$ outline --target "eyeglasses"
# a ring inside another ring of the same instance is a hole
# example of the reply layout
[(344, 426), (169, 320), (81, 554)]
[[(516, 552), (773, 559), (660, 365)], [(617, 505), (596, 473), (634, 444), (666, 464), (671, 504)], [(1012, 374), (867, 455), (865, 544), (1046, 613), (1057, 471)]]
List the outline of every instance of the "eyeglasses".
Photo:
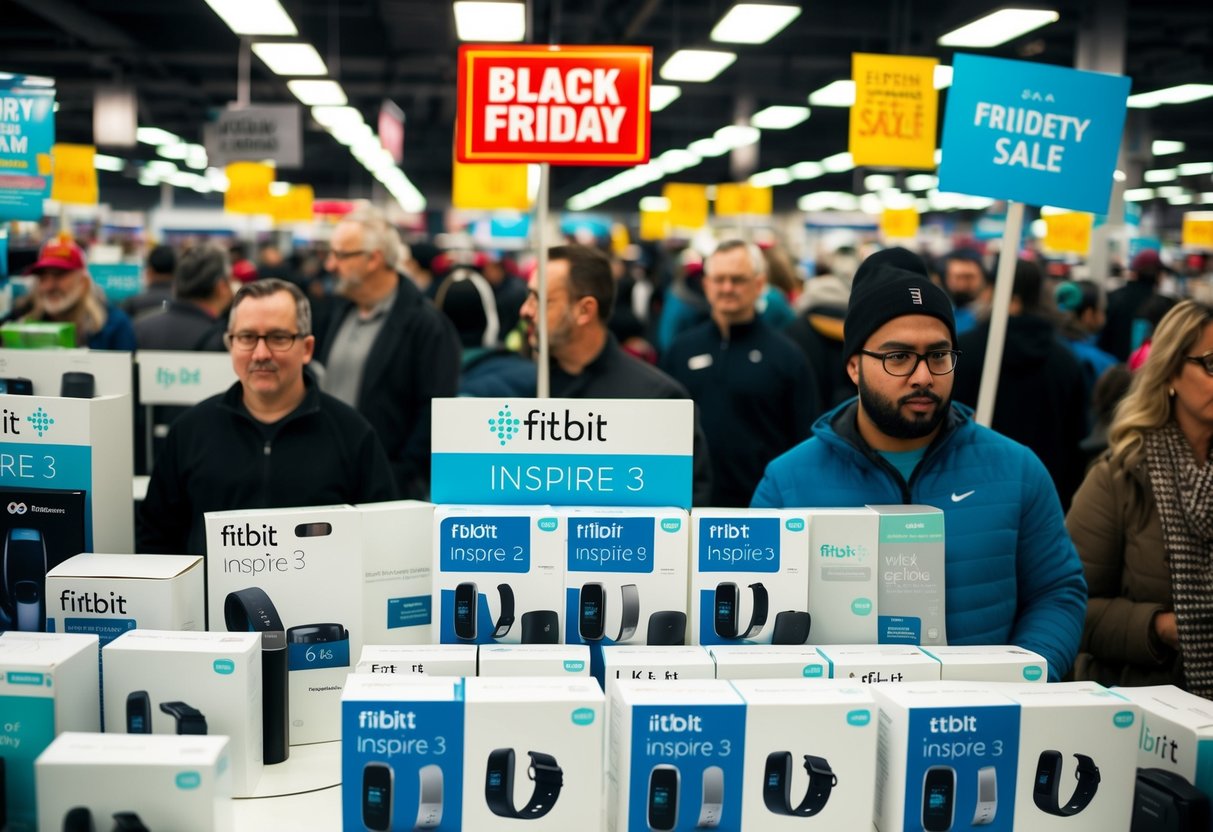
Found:
[(255, 349), (259, 341), (264, 339), (268, 348), (273, 352), (284, 352), (290, 350), (298, 339), (307, 337), (307, 333), (293, 333), (278, 331), (262, 334), (245, 331), (233, 333), (225, 333), (223, 337), (225, 346), (230, 350), (251, 351)]
[(1213, 376), (1213, 352), (1198, 356), (1184, 356), (1184, 360), (1201, 366), (1207, 374)]
[(339, 261), (344, 261), (352, 257), (367, 254), (366, 250), (339, 251), (337, 250), (330, 250), (328, 255)]
[(935, 350), (923, 353), (901, 350), (881, 353), (867, 350), (860, 350), (861, 354), (881, 360), (885, 371), (892, 376), (904, 377), (913, 375), (921, 362), (925, 360), (931, 375), (947, 375), (954, 370), (961, 350)]
[(747, 275), (714, 275), (709, 277), (705, 278), (706, 282), (718, 285), (723, 285), (727, 284), (741, 287), (748, 285), (754, 281), (755, 277)]

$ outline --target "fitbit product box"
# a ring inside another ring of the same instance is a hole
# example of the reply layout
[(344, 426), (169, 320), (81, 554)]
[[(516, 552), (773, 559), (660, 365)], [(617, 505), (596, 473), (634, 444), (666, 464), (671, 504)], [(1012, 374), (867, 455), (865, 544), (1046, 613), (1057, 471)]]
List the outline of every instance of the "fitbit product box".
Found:
[(694, 644), (764, 643), (805, 644), (809, 639), (810, 619), (808, 608), (808, 514), (801, 510), (747, 509), (692, 509), (691, 639)]
[[(339, 692), (362, 644), (364, 618), (362, 544), (362, 516), (349, 505), (206, 513), (205, 518), (207, 542), (208, 629), (219, 632), (258, 632), (270, 639), (275, 649), (263, 651), (263, 676), (267, 693), (279, 689), (283, 652), (289, 669), (285, 698), (289, 703), (289, 743), (294, 745), (339, 739), (340, 726)], [(276, 706), (266, 711), (272, 715), (283, 710)]]
[(942, 645), (921, 648), (923, 653), (937, 660), (940, 664), (941, 679), (951, 681), (1032, 682), (1046, 683), (1048, 679), (1047, 660), (1038, 654), (1014, 645), (1000, 646), (953, 646)]
[[(462, 817), (465, 721), (464, 681), (458, 678), (369, 674), (349, 674), (341, 699), (342, 828), (385, 831), (402, 829), (456, 832), (465, 828)], [(479, 793), (479, 782), (472, 780), (468, 790)]]
[(941, 667), (940, 662), (916, 647), (907, 645), (824, 645), (817, 648), (820, 656), (827, 662), (830, 679), (848, 679), (862, 683), (872, 683), (936, 681), (941, 680)]
[(746, 703), (732, 684), (723, 680), (683, 680), (667, 683), (620, 681), (612, 694), (607, 789), (607, 819), (609, 832), (682, 832), (699, 828), (742, 829), (742, 806), (745, 789)]
[(535, 677), (590, 676), (590, 647), (582, 644), (563, 644), (557, 645), (479, 645), (478, 675), (482, 677)]
[(405, 676), (417, 675), (432, 676), (475, 676), (477, 672), (477, 647), (473, 645), (364, 645), (355, 670), (359, 673), (393, 674)]
[(555, 832), (596, 828), (603, 814), (604, 699), (598, 683), (590, 678), (537, 678), (487, 679), (482, 677), (466, 680), (466, 710), (463, 781), (463, 828), (470, 830), (501, 830), (513, 828)]
[(927, 645), (943, 645), (947, 643), (945, 613), (945, 553), (944, 514), (939, 508), (921, 505), (878, 505), (869, 507), (879, 515), (879, 546), (878, 639), (880, 643)]
[(105, 725), (108, 733), (184, 735), (228, 735), (233, 795), (246, 797), (254, 792), (263, 770), (263, 716), (262, 641), (259, 633), (180, 632), (140, 629), (123, 634), (103, 648)]
[(1129, 832), (1138, 762), (1140, 716), (1138, 706), (1114, 692), (1090, 682), (1044, 684), (993, 684), (989, 687), (1015, 701), (1020, 709), (1018, 776), (1014, 802), (1015, 819), (1025, 828), (1047, 832), (1063, 832), (1077, 827), (1105, 832)]
[(619, 644), (654, 645), (684, 645), (687, 640), (687, 569), (689, 538), (689, 517), (683, 509), (573, 508), (560, 511), (566, 524), (565, 593), (565, 642), (590, 645), (592, 674), (602, 681), (602, 647)]
[(432, 644), (432, 567), (433, 503), (407, 500), (356, 505), (354, 508), (362, 517), (362, 550), (364, 578), (364, 604), (363, 641), (371, 643)]
[(98, 640), (95, 635), (0, 632), (0, 764), (5, 775), (0, 783), (8, 817), (8, 832), (32, 832), (38, 828), (35, 801), (35, 760), (62, 731), (99, 731), (98, 689)]
[[(51, 606), (46, 590), (46, 577), (49, 571), (66, 560), (86, 550), (86, 492), (81, 490), (22, 489), (3, 487), (0, 491), (0, 503), (7, 507), (0, 515), (0, 533), (3, 549), (0, 559), (0, 632), (7, 630), (34, 632), (44, 631)], [(35, 477), (35, 473), (20, 473), (25, 468), (16, 468), (7, 475)], [(26, 455), (16, 455), (10, 466), (25, 465)]]
[(551, 507), (438, 506), (434, 513), (435, 564), (434, 579), (434, 606), (439, 610), (438, 641), (445, 643), (490, 644), (561, 644), (560, 614), (564, 584), (565, 530), (561, 517)]
[(879, 590), (878, 561), (879, 517), (871, 508), (815, 508), (809, 510), (809, 539), (808, 608), (813, 624), (812, 638), (815, 643), (859, 644), (877, 644), (877, 619), (876, 602)]
[[(1020, 765), (1020, 706), (1009, 697), (977, 683), (913, 682), (901, 685), (876, 685), (869, 688), (879, 706), (876, 768), (878, 773), (874, 809), (874, 822), (880, 832), (936, 832), (977, 827), (994, 832), (1009, 832), (1016, 827), (1018, 802), (1017, 775)], [(1017, 828), (1036, 828), (1025, 823)]]
[(874, 700), (866, 688), (854, 684), (800, 679), (747, 679), (733, 683), (745, 702), (745, 760), (740, 829), (771, 830), (825, 829), (832, 830), (871, 830), (876, 776), (877, 714)]
[(1169, 685), (1163, 686), (1119, 687), (1113, 691), (1139, 707), (1137, 765), (1142, 768), (1161, 768), (1178, 774), (1207, 795), (1213, 797), (1213, 702)]
[(612, 646), (604, 648), (604, 691), (610, 698), (616, 684), (621, 680), (653, 682), (667, 682), (692, 679), (699, 680), (714, 679), (716, 674), (715, 664), (707, 648), (700, 646)]
[(147, 829), (180, 832), (226, 832), (233, 828), (231, 774), (227, 736), (184, 736), (101, 733), (64, 733), (37, 759), (37, 787), (40, 830), (47, 832), (63, 830)]
[(715, 645), (709, 649), (715, 663), (716, 679), (829, 679), (829, 665), (814, 647), (805, 647), (770, 645)]

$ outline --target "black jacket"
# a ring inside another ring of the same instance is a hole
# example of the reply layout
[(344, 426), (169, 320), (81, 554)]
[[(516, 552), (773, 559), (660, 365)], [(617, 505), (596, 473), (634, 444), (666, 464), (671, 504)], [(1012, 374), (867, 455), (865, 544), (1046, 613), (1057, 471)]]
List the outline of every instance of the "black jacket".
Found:
[[(225, 322), (212, 316), (199, 306), (188, 301), (172, 300), (163, 310), (146, 315), (135, 322), (134, 329), (138, 350), (161, 350), (188, 351), (216, 349), (215, 345), (208, 343), (210, 334), (218, 322), (222, 326)], [(217, 349), (222, 351), (223, 347), (219, 342)]]
[[(431, 400), (437, 397), (452, 397), (457, 394), (461, 356), (461, 346), (453, 324), (427, 300), (408, 278), (400, 276), (396, 299), (372, 347), (364, 368), (357, 410), (374, 428), (386, 452), (402, 497), (426, 499), (429, 491), (431, 438)], [(335, 335), (345, 317), (354, 308), (350, 300), (336, 300), (324, 331), (318, 334), (317, 361), (326, 365)]]
[(301, 405), (273, 426), (258, 422), (243, 405), (241, 382), (193, 407), (174, 424), (154, 468), (145, 500), (139, 510), (138, 552), (205, 555), (204, 512), (385, 501), (395, 499), (396, 491), (387, 459), (371, 427), (353, 409), (321, 391), (305, 376), (307, 392)]
[(726, 337), (713, 319), (701, 323), (677, 337), (662, 360), (662, 368), (687, 388), (698, 407), (711, 454), (713, 481), (712, 505), (747, 507), (769, 461), (805, 439), (821, 410), (814, 373), (795, 344), (757, 319), (731, 327)]

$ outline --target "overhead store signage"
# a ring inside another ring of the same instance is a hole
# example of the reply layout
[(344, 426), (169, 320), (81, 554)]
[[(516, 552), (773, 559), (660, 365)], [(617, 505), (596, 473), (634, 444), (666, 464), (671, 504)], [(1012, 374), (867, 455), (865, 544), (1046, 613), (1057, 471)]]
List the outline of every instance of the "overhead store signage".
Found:
[(1055, 253), (1070, 253), (1085, 256), (1089, 253), (1091, 242), (1091, 234), (1094, 223), (1094, 215), (1087, 212), (1068, 212), (1048, 215), (1042, 217), (1046, 227), (1046, 232), (1042, 246), (1048, 251)]
[(667, 239), (670, 235), (672, 230), (669, 211), (654, 211), (641, 209), (639, 224), (639, 238), (643, 241), (659, 241)]
[(458, 67), (458, 109), (456, 119), (456, 155), (460, 162), (546, 162), (559, 165), (635, 165), (648, 162), (650, 143), (649, 89), (651, 81), (652, 51), (650, 47), (526, 46), (467, 45), (460, 47)]
[(667, 183), (663, 185), (662, 196), (669, 201), (669, 220), (672, 227), (696, 230), (707, 225), (708, 211), (707, 188), (703, 185), (684, 183)]
[(1196, 212), (1184, 214), (1182, 229), (1182, 246), (1186, 248), (1207, 249), (1213, 250), (1213, 212)]
[(435, 503), (448, 503), (640, 506), (690, 506), (692, 487), (693, 406), (690, 400), (506, 399), (451, 398), (434, 400), (432, 418), (431, 493)]
[(88, 269), (89, 275), (95, 284), (102, 289), (108, 301), (117, 303), (143, 292), (142, 267), (136, 263), (117, 263), (101, 264), (93, 262)]
[(210, 165), (224, 165), (239, 161), (271, 161), (281, 168), (299, 168), (303, 163), (300, 108), (297, 104), (281, 105), (261, 105), (241, 108), (231, 107), (221, 113), (216, 121), (204, 127), (204, 141)]
[(882, 213), (880, 220), (880, 229), (882, 237), (886, 240), (906, 240), (913, 239), (917, 236), (920, 220), (918, 211), (914, 208), (900, 208), (898, 209), (885, 209)]
[(377, 122), (379, 139), (382, 147), (390, 153), (394, 161), (399, 165), (403, 162), (403, 153), (405, 134), (405, 115), (402, 109), (393, 102), (385, 99), (381, 104)]
[(473, 210), (529, 210), (530, 204), (527, 183), (528, 172), (526, 164), (462, 164), (456, 158), (453, 162), (452, 177), (452, 204), (456, 209)]
[(759, 187), (744, 183), (724, 183), (717, 186), (716, 193), (715, 214), (722, 217), (741, 216), (769, 216), (772, 212), (772, 189), (768, 187)]
[(49, 197), (51, 186), (51, 150), (54, 143), (54, 88), (25, 86), (25, 76), (13, 76), (0, 81), (0, 219), (40, 220), (42, 216), (43, 201)]
[(1107, 211), (1130, 85), (1129, 77), (1082, 71), (1042, 64), (957, 54), (943, 130), (943, 155), (939, 173), (939, 190), (1100, 213)]
[(852, 57), (852, 74), (855, 85), (855, 102), (850, 111), (849, 150), (856, 165), (933, 169), (936, 165), (934, 156), (937, 124), (938, 93), (934, 85), (934, 73), (938, 60), (931, 58), (855, 53)]
[(270, 196), (270, 202), (271, 216), (276, 223), (311, 222), (314, 218), (313, 206), (314, 202), (314, 191), (311, 185), (291, 185), (287, 193), (280, 196)]
[(95, 165), (96, 147), (91, 145), (67, 144), (58, 143), (52, 146), (53, 174), (51, 198), (63, 203), (94, 205), (98, 203), (98, 179)]
[(229, 184), (224, 196), (224, 210), (230, 213), (243, 214), (271, 214), (273, 209), (269, 187), (274, 180), (275, 169), (269, 165), (251, 162), (237, 162), (226, 165), (225, 171)]

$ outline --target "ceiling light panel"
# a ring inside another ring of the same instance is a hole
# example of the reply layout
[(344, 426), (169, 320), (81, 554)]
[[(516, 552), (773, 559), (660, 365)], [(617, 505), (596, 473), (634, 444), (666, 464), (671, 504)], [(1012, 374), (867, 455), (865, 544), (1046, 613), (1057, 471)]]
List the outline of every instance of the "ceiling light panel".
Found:
[(330, 80), (294, 80), (287, 83), (288, 89), (304, 104), (310, 106), (336, 106), (345, 105), (349, 102), (343, 90), (337, 82)]
[(1213, 85), (1191, 83), (1149, 92), (1135, 94), (1129, 96), (1126, 103), (1129, 108), (1148, 109), (1164, 105), (1188, 103), (1213, 96)]
[(286, 77), (301, 76), (322, 76), (328, 74), (327, 66), (315, 48), (308, 43), (276, 43), (256, 43), (252, 45), (252, 50), (275, 74)]
[(809, 107), (776, 105), (766, 108), (754, 114), (750, 120), (751, 126), (765, 130), (777, 130), (788, 129), (802, 123), (809, 118), (811, 111)]
[(664, 109), (680, 97), (681, 91), (680, 87), (673, 85), (658, 85), (650, 86), (650, 111), (657, 112)]
[(659, 72), (661, 78), (672, 81), (697, 82), (709, 82), (713, 80), (736, 60), (736, 54), (732, 52), (708, 50), (697, 50), (683, 49), (676, 52), (664, 63)]
[(458, 39), (463, 41), (520, 42), (526, 39), (526, 23), (525, 4), (518, 2), (479, 2), (471, 0), (458, 0), (453, 4)]
[(247, 36), (257, 35), (296, 36), (298, 32), (293, 22), (278, 0), (204, 0), (228, 26), (235, 34)]
[(800, 15), (801, 10), (798, 6), (750, 3), (738, 3), (725, 14), (712, 30), (710, 37), (713, 41), (730, 43), (763, 44), (770, 40)]
[(853, 80), (846, 79), (832, 82), (812, 93), (808, 97), (809, 104), (816, 106), (843, 107), (851, 107), (855, 102), (855, 84)]
[(1001, 9), (943, 35), (936, 41), (939, 45), (948, 47), (987, 48), (997, 46), (1043, 26), (1056, 22), (1059, 18), (1058, 12), (1052, 10), (1007, 8)]

